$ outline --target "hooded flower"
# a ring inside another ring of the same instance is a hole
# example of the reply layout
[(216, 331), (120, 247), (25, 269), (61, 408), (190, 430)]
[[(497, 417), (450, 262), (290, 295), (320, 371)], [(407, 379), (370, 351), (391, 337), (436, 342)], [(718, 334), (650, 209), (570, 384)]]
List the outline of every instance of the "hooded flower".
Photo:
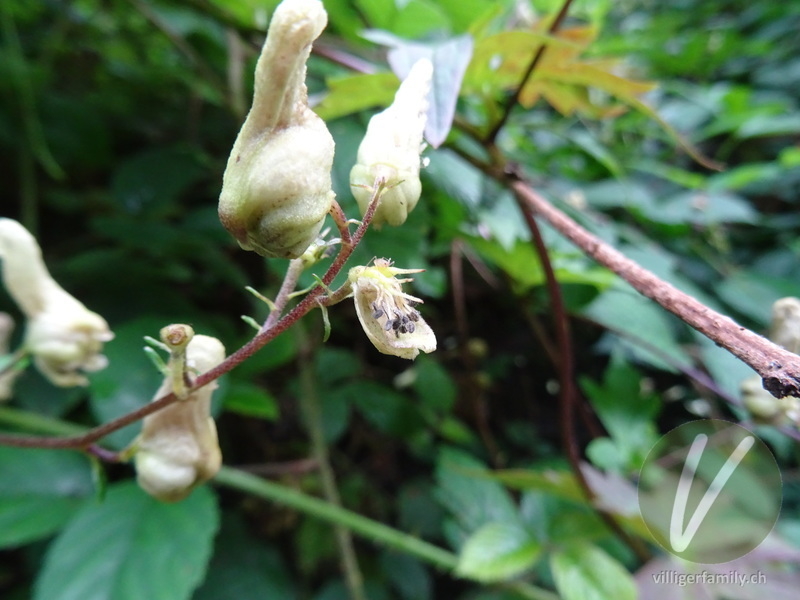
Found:
[(233, 146), (224, 175), (218, 210), (221, 223), (235, 237), (242, 248), (270, 257), (298, 258), (314, 241), (332, 204), (331, 173), (334, 153), (334, 141), (323, 121), (307, 106), (306, 65), (312, 43), (327, 25), (327, 14), (319, 0), (284, 0), (275, 10), (255, 74), (255, 92), (252, 107)]
[(411, 282), (411, 278), (397, 279), (397, 275), (421, 272), (421, 269), (401, 269), (393, 267), (390, 261), (383, 259), (376, 259), (373, 267), (360, 266), (352, 268), (349, 272), (348, 279), (351, 285), (358, 318), (367, 336), (379, 352), (413, 360), (422, 351), (426, 353), (434, 352), (437, 344), (435, 334), (413, 306), (421, 300), (402, 291), (402, 283)]
[[(134, 444), (136, 450), (135, 461), (138, 483), (145, 491), (162, 501), (174, 502), (185, 498), (194, 487), (213, 477), (221, 466), (221, 457), (215, 424), (210, 415), (210, 399), (218, 384), (212, 382), (180, 400), (144, 418), (142, 432)], [(202, 373), (221, 363), (225, 357), (225, 350), (221, 342), (215, 338), (196, 334), (186, 346), (186, 365), (191, 370)], [(176, 388), (174, 378), (181, 375), (172, 370), (155, 395), (154, 400), (172, 392)]]
[(24, 343), (26, 349), (33, 357), (35, 366), (55, 385), (65, 387), (88, 384), (88, 379), (81, 373), (100, 370), (106, 366), (107, 360), (102, 354), (103, 343), (112, 339), (113, 335), (104, 319), (90, 310), (60, 287), (51, 276), (43, 261), (40, 248), (34, 237), (17, 221), (0, 217), (0, 255), (3, 265), (3, 281), (6, 289), (28, 319)]
[(432, 63), (427, 59), (421, 59), (415, 63), (406, 79), (402, 82), (391, 105), (384, 111), (371, 117), (366, 134), (358, 150), (357, 163), (351, 170), (350, 177), (351, 190), (359, 205), (362, 215), (366, 212), (373, 193), (372, 187), (377, 177), (385, 179), (386, 185), (373, 219), (373, 224), (379, 226), (384, 223), (396, 226), (404, 223), (408, 214), (416, 206), (421, 194), (420, 170), (423, 135), (427, 117), (429, 91), (433, 72)]

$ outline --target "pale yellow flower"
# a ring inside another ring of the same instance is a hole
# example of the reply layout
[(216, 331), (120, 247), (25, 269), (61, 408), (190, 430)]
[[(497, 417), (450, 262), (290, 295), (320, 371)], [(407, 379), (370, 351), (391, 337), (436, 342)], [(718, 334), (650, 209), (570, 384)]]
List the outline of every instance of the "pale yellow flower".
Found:
[[(221, 466), (221, 457), (215, 424), (210, 414), (210, 404), (212, 393), (217, 387), (217, 382), (211, 382), (184, 398), (144, 418), (142, 432), (134, 443), (137, 480), (140, 486), (151, 495), (163, 501), (171, 502), (178, 501), (188, 496), (193, 488), (213, 477)], [(196, 334), (186, 347), (186, 359), (189, 369), (198, 373), (205, 372), (222, 362), (225, 357), (225, 350), (221, 342), (215, 338)], [(154, 400), (174, 391), (174, 373), (169, 373), (155, 395)]]
[(386, 185), (373, 219), (373, 224), (379, 226), (385, 223), (396, 226), (404, 223), (408, 215), (417, 204), (421, 194), (420, 170), (424, 128), (427, 120), (428, 97), (433, 71), (432, 63), (427, 59), (420, 59), (412, 68), (408, 76), (401, 84), (392, 103), (386, 110), (373, 116), (358, 150), (357, 161), (350, 174), (351, 190), (359, 205), (362, 215), (366, 212), (373, 193), (372, 189), (376, 178), (382, 178)]
[(358, 266), (351, 269), (348, 276), (354, 298), (357, 316), (367, 336), (379, 352), (413, 360), (421, 351), (427, 353), (433, 352), (437, 345), (435, 334), (413, 305), (423, 301), (402, 291), (402, 283), (411, 282), (411, 278), (398, 279), (396, 275), (401, 275), (421, 272), (421, 269), (401, 269), (393, 267), (390, 262), (384, 259), (376, 259), (373, 266)]
[(327, 25), (327, 14), (319, 0), (284, 0), (275, 10), (264, 46), (256, 68), (254, 102), (233, 146), (224, 175), (218, 210), (221, 222), (243, 248), (268, 257), (297, 258), (314, 242), (330, 209), (334, 194), (331, 188), (331, 172), (334, 154), (334, 142), (324, 122), (307, 106), (306, 65), (312, 43)]
[(54, 385), (65, 387), (89, 384), (83, 373), (100, 370), (108, 364), (102, 353), (103, 344), (114, 337), (106, 322), (100, 315), (89, 310), (55, 282), (45, 266), (37, 240), (21, 225), (12, 219), (0, 218), (0, 255), (2, 259), (3, 281), (8, 292), (28, 319), (24, 342), (26, 350), (33, 356), (34, 364)]

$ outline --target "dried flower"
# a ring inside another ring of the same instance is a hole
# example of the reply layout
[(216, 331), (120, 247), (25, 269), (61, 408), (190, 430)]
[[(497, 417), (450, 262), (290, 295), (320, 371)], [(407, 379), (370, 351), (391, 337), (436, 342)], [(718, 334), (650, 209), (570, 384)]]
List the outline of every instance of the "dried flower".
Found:
[(12, 219), (0, 218), (0, 256), (3, 262), (3, 280), (7, 290), (28, 319), (24, 344), (26, 349), (33, 357), (35, 366), (55, 385), (65, 387), (88, 384), (88, 379), (81, 373), (100, 370), (107, 365), (107, 359), (101, 354), (103, 343), (112, 339), (113, 335), (104, 319), (87, 308), (58, 285), (46, 269), (37, 240), (21, 225)]
[(423, 148), (423, 134), (427, 117), (428, 97), (433, 71), (432, 63), (427, 59), (421, 59), (414, 64), (409, 74), (399, 87), (393, 102), (386, 110), (372, 117), (358, 151), (357, 164), (351, 169), (350, 178), (351, 189), (363, 216), (371, 199), (376, 178), (383, 178), (387, 186), (381, 197), (372, 222), (377, 226), (386, 223), (396, 226), (404, 223), (408, 214), (416, 205), (421, 195), (420, 168), (420, 155)]
[[(210, 399), (218, 383), (212, 382), (195, 391), (184, 398), (144, 418), (142, 432), (134, 443), (136, 451), (135, 460), (138, 484), (147, 492), (158, 499), (169, 502), (179, 501), (187, 496), (194, 487), (213, 477), (221, 466), (221, 457), (215, 424), (210, 415)], [(225, 350), (221, 342), (215, 338), (196, 334), (186, 348), (185, 358), (187, 367), (199, 373), (209, 370), (224, 360)], [(176, 389), (174, 378), (184, 376), (172, 369), (155, 395), (154, 401)]]
[(383, 259), (376, 259), (373, 266), (359, 266), (351, 269), (348, 276), (355, 302), (357, 316), (367, 336), (379, 352), (409, 359), (415, 359), (420, 350), (426, 353), (433, 352), (436, 348), (436, 338), (434, 333), (413, 306), (423, 301), (402, 291), (402, 283), (411, 282), (411, 278), (397, 279), (397, 275), (421, 272), (421, 269), (401, 269), (393, 267), (390, 261)]
[(312, 43), (327, 25), (327, 14), (319, 0), (285, 0), (276, 8), (256, 70), (253, 105), (234, 144), (224, 175), (219, 204), (219, 216), (222, 223), (243, 248), (268, 257), (298, 258), (316, 238), (334, 197), (331, 187), (331, 171), (334, 153), (334, 142), (324, 122), (307, 106), (306, 65)]

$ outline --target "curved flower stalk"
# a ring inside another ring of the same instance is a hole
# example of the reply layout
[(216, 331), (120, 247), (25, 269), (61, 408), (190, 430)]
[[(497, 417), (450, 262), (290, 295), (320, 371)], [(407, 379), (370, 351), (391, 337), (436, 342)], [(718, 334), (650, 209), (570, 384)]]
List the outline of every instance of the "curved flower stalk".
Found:
[(426, 353), (434, 352), (437, 345), (435, 334), (413, 306), (417, 303), (421, 304), (422, 300), (402, 291), (402, 283), (411, 282), (412, 278), (397, 279), (397, 275), (421, 272), (421, 269), (401, 269), (393, 267), (390, 261), (383, 259), (376, 259), (373, 267), (359, 266), (350, 269), (348, 277), (355, 303), (357, 316), (367, 336), (379, 352), (412, 360), (422, 351)]
[(334, 153), (334, 142), (324, 122), (307, 106), (306, 65), (312, 43), (327, 25), (327, 14), (319, 0), (284, 0), (276, 9), (256, 68), (253, 104), (233, 146), (224, 175), (218, 210), (221, 222), (243, 248), (268, 257), (298, 258), (316, 238), (334, 197), (331, 187), (331, 172)]
[(350, 179), (351, 189), (363, 216), (371, 200), (373, 183), (379, 176), (386, 181), (386, 189), (382, 195), (372, 223), (377, 226), (387, 223), (394, 226), (402, 225), (419, 200), (421, 194), (420, 169), (421, 162), (420, 155), (424, 147), (423, 134), (427, 118), (428, 97), (433, 71), (432, 63), (424, 57), (415, 63), (406, 79), (401, 83), (393, 102), (386, 110), (373, 116), (358, 150), (357, 163), (351, 170)]
[(55, 385), (63, 387), (87, 385), (89, 381), (82, 372), (92, 372), (105, 368), (108, 359), (101, 354), (103, 343), (112, 339), (113, 335), (104, 319), (88, 309), (56, 283), (45, 266), (37, 240), (21, 225), (12, 219), (0, 218), (0, 256), (2, 260), (4, 285), (11, 296), (28, 319), (24, 341), (25, 350), (31, 354), (37, 369)]
[[(133, 445), (138, 484), (148, 493), (160, 500), (168, 502), (178, 501), (188, 496), (193, 488), (213, 477), (221, 466), (221, 457), (215, 424), (210, 415), (210, 399), (218, 383), (212, 382), (174, 403), (144, 418), (142, 431)], [(155, 400), (173, 391), (183, 389), (184, 370), (172, 368), (184, 360), (187, 368), (199, 373), (207, 371), (222, 362), (225, 357), (225, 350), (221, 342), (215, 338), (196, 334), (181, 351), (173, 354), (169, 362), (170, 369), (161, 386), (154, 396)]]
[[(777, 422), (786, 419), (800, 425), (800, 399), (791, 396), (778, 399), (769, 392), (763, 388), (761, 377), (757, 375), (742, 381), (740, 386), (743, 402), (746, 408), (756, 417), (762, 420)], [(787, 297), (777, 300), (772, 307), (772, 319), (769, 338), (791, 352), (800, 353), (800, 299), (792, 297)]]

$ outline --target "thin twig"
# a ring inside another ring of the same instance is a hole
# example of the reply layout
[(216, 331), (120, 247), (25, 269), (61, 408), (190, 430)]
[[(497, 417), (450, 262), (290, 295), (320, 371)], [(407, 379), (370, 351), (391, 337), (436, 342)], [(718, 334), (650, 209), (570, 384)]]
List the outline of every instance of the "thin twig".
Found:
[[(550, 259), (549, 253), (540, 230), (533, 216), (524, 205), (519, 205), (532, 236), (536, 250), (543, 268), (553, 316), (553, 321), (559, 348), (560, 414), (562, 440), (569, 463), (578, 483), (589, 501), (595, 499), (595, 494), (581, 469), (581, 456), (574, 429), (574, 407), (576, 398), (574, 376), (574, 353), (570, 331), (569, 320), (563, 299), (563, 295)], [(595, 506), (595, 511), (618, 538), (625, 542), (643, 563), (650, 559), (650, 554), (644, 544), (624, 530), (611, 513)]]
[(543, 218), (565, 237), (576, 245), (588, 256), (617, 274), (640, 293), (651, 299), (750, 366), (762, 376), (764, 388), (777, 397), (800, 396), (800, 357), (784, 349), (765, 338), (736, 323), (729, 317), (717, 312), (648, 271), (582, 227), (532, 189), (528, 183), (517, 177), (512, 177), (510, 183), (511, 188), (518, 200), (526, 209)]
[[(492, 147), (500, 131), (506, 123), (514, 107), (518, 102), (525, 86), (537, 67), (543, 56), (547, 46), (545, 42), (538, 48), (519, 83), (516, 87), (514, 93), (508, 100), (505, 105), (500, 118), (487, 135), (484, 140), (487, 147)], [(560, 10), (548, 28), (548, 33), (551, 35), (557, 31), (567, 14), (573, 0), (565, 0)]]

